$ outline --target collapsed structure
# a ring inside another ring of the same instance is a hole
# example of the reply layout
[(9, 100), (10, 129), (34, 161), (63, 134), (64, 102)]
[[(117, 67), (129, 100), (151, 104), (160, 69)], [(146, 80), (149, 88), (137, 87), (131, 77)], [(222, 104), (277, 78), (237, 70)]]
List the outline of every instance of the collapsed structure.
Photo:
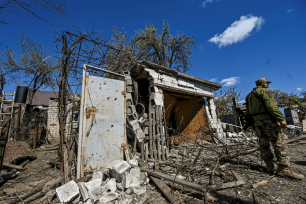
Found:
[(185, 74), (166, 67), (145, 61), (140, 61), (128, 72), (121, 74), (106, 72), (115, 75), (116, 79), (106, 78), (91, 76), (85, 71), (89, 68), (105, 71), (88, 65), (84, 65), (82, 95), (79, 125), (79, 135), (77, 177), (82, 177), (87, 172), (91, 172), (97, 169), (104, 168), (113, 161), (119, 159), (123, 159), (123, 152), (128, 150), (126, 144), (129, 137), (131, 138), (136, 137), (135, 143), (141, 151), (143, 158), (150, 159), (165, 160), (169, 153), (169, 143), (175, 144), (179, 144), (183, 142), (194, 142), (196, 139), (210, 141), (213, 139), (204, 132), (210, 127), (216, 133), (221, 141), (227, 138), (220, 121), (217, 116), (213, 92), (223, 87), (219, 84)]

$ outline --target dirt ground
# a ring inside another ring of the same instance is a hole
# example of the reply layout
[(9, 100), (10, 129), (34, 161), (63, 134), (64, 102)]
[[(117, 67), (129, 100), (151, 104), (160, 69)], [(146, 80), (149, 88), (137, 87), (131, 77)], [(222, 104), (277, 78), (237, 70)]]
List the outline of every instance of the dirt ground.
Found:
[[(220, 165), (225, 165), (225, 169), (226, 177), (221, 177), (215, 176), (215, 183), (224, 183), (234, 181), (234, 178), (228, 174), (229, 170), (233, 170), (239, 174), (246, 183), (243, 186), (212, 192), (209, 194), (219, 200), (216, 203), (238, 204), (236, 203), (256, 203), (260, 204), (271, 203), (306, 203), (306, 179), (300, 181), (271, 174), (265, 172), (264, 164), (261, 162), (258, 151), (248, 155), (220, 161)], [(60, 171), (54, 164), (58, 162), (56, 150), (48, 151), (42, 151), (42, 148), (36, 149), (37, 159), (29, 162), (25, 167), (25, 170), (14, 173), (12, 178), (0, 182), (0, 203), (9, 203), (33, 190), (38, 188), (49, 180), (63, 176)], [(302, 139), (289, 145), (291, 160), (291, 168), (295, 171), (306, 175), (306, 149)], [(181, 203), (210, 203), (204, 202), (202, 194), (191, 189), (180, 186), (174, 186), (172, 182), (166, 182), (172, 190), (173, 195), (176, 195), (181, 201)], [(198, 176), (191, 175), (188, 179), (206, 187), (209, 181), (209, 169), (212, 170), (212, 164), (210, 163), (210, 156), (206, 151), (202, 152), (203, 158), (199, 160), (199, 164), (203, 168), (198, 171)], [(160, 164), (160, 168), (161, 172), (169, 174), (178, 173), (186, 177), (189, 175), (181, 167), (175, 168), (174, 164), (183, 163), (185, 158), (181, 156), (182, 162), (176, 158), (170, 159), (168, 163)], [(165, 198), (151, 181), (147, 188), (147, 194), (149, 194), (151, 199), (150, 203), (157, 204), (168, 203)], [(254, 189), (251, 185), (264, 180), (269, 180), (267, 184)], [(0, 174), (9, 173), (13, 170), (3, 169)], [(39, 199), (30, 203), (40, 203)], [(53, 203), (57, 203), (57, 199), (54, 199)], [(169, 165), (170, 162), (174, 165)]]

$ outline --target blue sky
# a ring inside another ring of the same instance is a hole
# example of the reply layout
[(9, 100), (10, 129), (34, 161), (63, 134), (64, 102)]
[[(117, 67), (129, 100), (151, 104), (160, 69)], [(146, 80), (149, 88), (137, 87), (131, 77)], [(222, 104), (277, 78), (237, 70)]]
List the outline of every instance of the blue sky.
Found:
[[(130, 0), (94, 1), (66, 0), (66, 4), (69, 14), (66, 18), (54, 15), (42, 9), (37, 11), (38, 15), (48, 21), (59, 25), (50, 25), (43, 22), (26, 12), (21, 10), (17, 13), (1, 13), (0, 17), (10, 21), (9, 26), (0, 25), (0, 50), (6, 46), (17, 48), (15, 36), (20, 38), (21, 34), (32, 37), (36, 41), (44, 43), (52, 49), (56, 49), (52, 43), (53, 38), (49, 33), (53, 30), (72, 30), (75, 24), (89, 30), (94, 26), (95, 30), (103, 30), (104, 36), (111, 36), (113, 27), (120, 29), (124, 28), (129, 36), (133, 36), (135, 30), (144, 28), (146, 23), (152, 23), (157, 29), (161, 29), (163, 21), (168, 22), (171, 26), (171, 33), (182, 32), (190, 36), (199, 36), (191, 63), (193, 65), (187, 74), (214, 81), (223, 85), (223, 90), (236, 86), (243, 98), (255, 85), (255, 80), (266, 76), (272, 82), (270, 89), (277, 89), (289, 93), (293, 92), (298, 94), (302, 91), (306, 91), (306, 1), (302, 0), (179, 0), (173, 1), (169, 0), (141, 1)], [(6, 85), (5, 92), (15, 91), (15, 85)]]

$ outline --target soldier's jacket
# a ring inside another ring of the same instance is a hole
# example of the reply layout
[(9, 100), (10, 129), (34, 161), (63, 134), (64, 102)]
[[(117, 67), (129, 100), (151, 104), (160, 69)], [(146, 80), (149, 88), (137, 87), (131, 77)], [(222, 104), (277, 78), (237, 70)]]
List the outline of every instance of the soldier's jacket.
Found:
[(253, 92), (259, 96), (257, 98), (254, 94), (250, 94), (252, 93), (251, 91), (246, 98), (246, 102), (248, 103), (248, 107), (249, 111), (247, 111), (247, 114), (251, 114), (264, 113), (266, 114), (255, 115), (257, 116), (252, 116), (254, 120), (254, 121), (269, 120), (273, 120), (277, 122), (280, 122), (285, 120), (284, 116), (280, 111), (274, 99), (272, 91), (268, 89), (259, 87), (253, 88)]

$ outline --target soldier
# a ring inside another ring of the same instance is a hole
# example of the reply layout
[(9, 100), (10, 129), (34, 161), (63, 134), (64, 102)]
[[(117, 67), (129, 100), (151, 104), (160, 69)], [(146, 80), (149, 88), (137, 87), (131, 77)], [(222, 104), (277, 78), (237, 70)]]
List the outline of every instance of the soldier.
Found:
[[(274, 99), (272, 91), (268, 89), (270, 81), (267, 80), (267, 78), (261, 78), (255, 82), (257, 87), (253, 89), (253, 91), (248, 94), (246, 98), (246, 102), (247, 114), (252, 116), (254, 123), (254, 127), (256, 132), (258, 136), (260, 149), (261, 153), (261, 158), (265, 161), (266, 165), (267, 172), (274, 173), (275, 170), (277, 175), (298, 179), (303, 179), (304, 177), (302, 174), (296, 173), (289, 168), (290, 162), (289, 152), (286, 139), (282, 130), (287, 127), (287, 123), (284, 120), (284, 115), (280, 111)], [(277, 159), (277, 165), (273, 161), (274, 156), (271, 149), (270, 142), (274, 149), (274, 153)]]

